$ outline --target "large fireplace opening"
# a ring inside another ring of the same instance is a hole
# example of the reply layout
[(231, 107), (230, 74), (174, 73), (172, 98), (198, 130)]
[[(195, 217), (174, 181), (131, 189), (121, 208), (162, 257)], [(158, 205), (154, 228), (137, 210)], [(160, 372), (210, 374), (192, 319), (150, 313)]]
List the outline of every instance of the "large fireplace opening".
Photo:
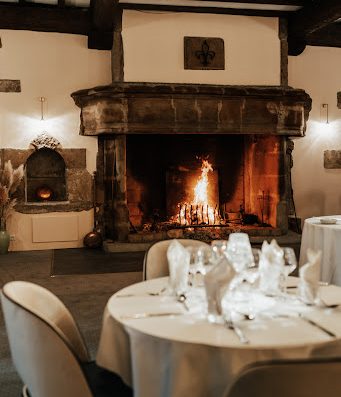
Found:
[(281, 143), (282, 137), (245, 135), (132, 135), (127, 136), (126, 146), (127, 166), (127, 201), (131, 223), (136, 229), (145, 231), (166, 230), (174, 228), (207, 228), (211, 227), (234, 228), (277, 228), (277, 208), (280, 201), (279, 184)]
[[(289, 137), (300, 137), (304, 135), (309, 112), (311, 108), (311, 99), (303, 90), (280, 86), (231, 86), (196, 84), (182, 84), (122, 82), (78, 91), (71, 95), (81, 110), (81, 135), (98, 136), (98, 148), (95, 196), (96, 203), (95, 226), (106, 238), (121, 242), (132, 241), (139, 242), (139, 234), (128, 232), (153, 231), (152, 235), (142, 234), (149, 241), (176, 236), (191, 230), (198, 231), (192, 238), (199, 238), (198, 229), (210, 229), (208, 238), (224, 238), (220, 230), (230, 233), (238, 228), (256, 236), (282, 235), (288, 233), (288, 212), (291, 190), (290, 171), (292, 146)], [(208, 184), (207, 199), (198, 199), (193, 196), (195, 186), (203, 182), (207, 176)], [(219, 234), (213, 235), (212, 231), (219, 230)]]

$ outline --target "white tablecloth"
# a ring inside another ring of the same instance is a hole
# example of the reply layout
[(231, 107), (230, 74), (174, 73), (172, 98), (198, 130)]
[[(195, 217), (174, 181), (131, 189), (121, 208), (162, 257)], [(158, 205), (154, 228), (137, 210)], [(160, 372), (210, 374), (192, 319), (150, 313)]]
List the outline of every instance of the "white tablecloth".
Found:
[[(301, 267), (307, 260), (306, 253), (308, 248), (322, 251), (321, 274), (321, 280), (330, 283), (341, 286), (341, 215), (336, 216), (320, 217), (309, 218), (305, 220), (304, 225), (301, 244), (300, 258), (299, 263)], [(321, 224), (320, 219), (323, 218), (330, 218), (330, 217), (338, 219), (337, 224), (329, 225)]]
[[(105, 310), (101, 337), (97, 357), (98, 365), (118, 373), (126, 383), (134, 387), (134, 397), (223, 397), (226, 389), (244, 366), (259, 361), (284, 358), (304, 358), (322, 356), (341, 356), (341, 309), (320, 309), (297, 304), (293, 313), (300, 311), (334, 333), (338, 338), (333, 338), (300, 317), (268, 317), (264, 315), (251, 321), (243, 320), (237, 322), (251, 342), (247, 345), (241, 344), (234, 332), (219, 324), (209, 324), (202, 313), (193, 311), (186, 312), (183, 305), (170, 296), (148, 296), (148, 292), (160, 291), (167, 283), (167, 278), (146, 281), (127, 287), (111, 297)], [(322, 287), (322, 297), (329, 303), (341, 302), (341, 288), (333, 286)], [(162, 317), (152, 317), (141, 319), (130, 319), (124, 316), (145, 312), (150, 313), (172, 312), (184, 314)]]

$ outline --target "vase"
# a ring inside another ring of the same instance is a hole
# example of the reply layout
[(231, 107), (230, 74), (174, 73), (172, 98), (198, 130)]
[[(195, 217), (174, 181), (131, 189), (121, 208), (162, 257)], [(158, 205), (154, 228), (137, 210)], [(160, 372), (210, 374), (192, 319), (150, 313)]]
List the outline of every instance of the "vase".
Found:
[(10, 241), (10, 234), (5, 230), (0, 230), (0, 254), (7, 254), (8, 252), (9, 245)]

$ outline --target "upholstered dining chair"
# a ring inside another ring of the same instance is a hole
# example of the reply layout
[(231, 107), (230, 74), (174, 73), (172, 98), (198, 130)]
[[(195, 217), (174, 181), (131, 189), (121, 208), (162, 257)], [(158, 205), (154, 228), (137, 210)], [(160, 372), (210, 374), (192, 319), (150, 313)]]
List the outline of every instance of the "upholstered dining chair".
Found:
[[(155, 243), (148, 249), (146, 253), (144, 258), (143, 269), (143, 280), (146, 280), (165, 276), (169, 276), (167, 254), (167, 250), (172, 240), (164, 240)], [(178, 241), (185, 247), (191, 246), (199, 248), (200, 247), (209, 248), (208, 244), (204, 242), (192, 239), (178, 239)]]
[(1, 300), (9, 342), (13, 363), (24, 384), (23, 395), (33, 397), (87, 397), (132, 396), (132, 391), (117, 375), (101, 369), (95, 363), (91, 361), (85, 344), (76, 323), (71, 314), (61, 301), (52, 293), (39, 285), (22, 281), (13, 281), (4, 285), (1, 294)]
[(281, 360), (256, 364), (247, 367), (239, 376), (231, 386), (227, 392), (226, 397), (247, 397), (251, 396), (274, 397), (319, 397), (323, 396), (334, 397), (339, 397), (341, 394), (341, 358), (333, 358), (328, 359), (292, 360)]

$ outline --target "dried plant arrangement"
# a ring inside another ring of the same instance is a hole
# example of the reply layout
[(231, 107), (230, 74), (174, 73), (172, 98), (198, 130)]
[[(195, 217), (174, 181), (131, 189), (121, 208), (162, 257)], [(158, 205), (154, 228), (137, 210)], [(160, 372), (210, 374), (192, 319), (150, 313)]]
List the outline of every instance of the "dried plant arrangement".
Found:
[[(8, 217), (16, 204), (17, 199), (14, 196), (17, 189), (24, 175), (24, 167), (22, 163), (18, 168), (14, 169), (10, 160), (5, 162), (3, 170), (0, 171), (0, 230), (6, 230), (6, 222)], [(0, 170), (1, 168), (1, 160), (0, 162)]]

